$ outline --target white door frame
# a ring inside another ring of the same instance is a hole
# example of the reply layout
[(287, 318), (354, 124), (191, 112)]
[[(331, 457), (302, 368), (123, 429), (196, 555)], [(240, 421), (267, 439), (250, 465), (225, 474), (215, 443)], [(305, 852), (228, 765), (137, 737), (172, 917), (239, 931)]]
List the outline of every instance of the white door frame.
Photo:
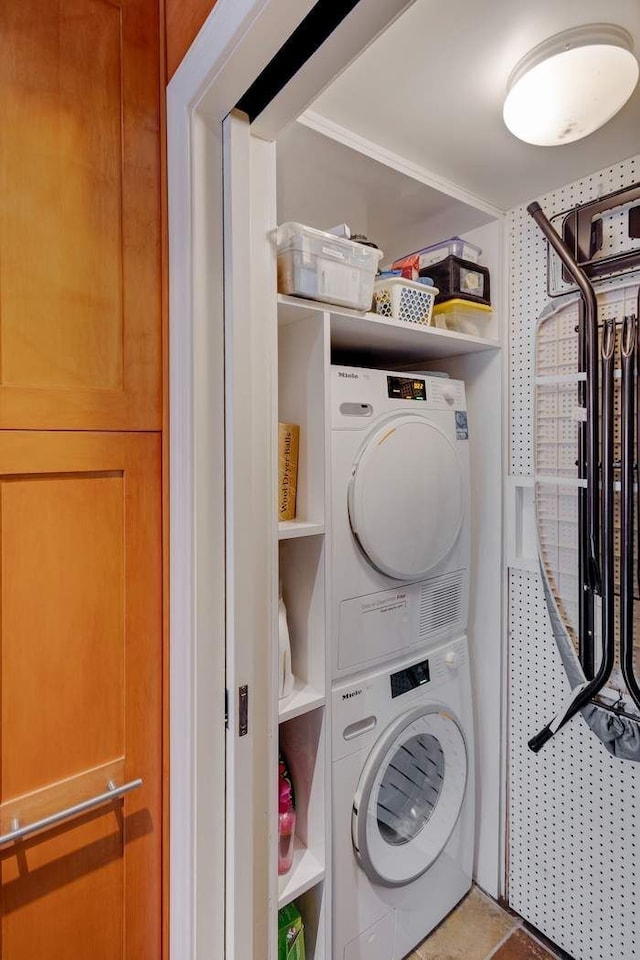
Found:
[[(225, 599), (224, 572), (226, 564), (224, 503), (225, 481), (224, 354), (222, 144), (222, 121), (290, 31), (291, 20), (281, 16), (284, 3), (267, 0), (219, 0), (167, 90), (168, 119), (170, 436), (170, 960), (199, 960), (224, 957), (225, 859)], [(257, 19), (261, 21), (262, 43), (247, 44)], [(209, 263), (203, 263), (200, 254), (209, 245), (211, 252)], [(207, 112), (203, 116), (202, 99), (208, 90)], [(217, 222), (216, 235), (202, 235)]]
[[(170, 519), (170, 960), (216, 960), (224, 956), (225, 886), (224, 864), (225, 752), (224, 701), (225, 677), (225, 570), (228, 564), (225, 537), (225, 429), (223, 257), (222, 121), (314, 4), (315, 0), (219, 0), (167, 88), (169, 252)], [(272, 139), (314, 99), (324, 86), (414, 0), (363, 0), (261, 117), (263, 138)], [(256, 946), (255, 958), (267, 955), (266, 946)], [(260, 919), (247, 916), (248, 925)], [(227, 960), (254, 960), (246, 956)]]

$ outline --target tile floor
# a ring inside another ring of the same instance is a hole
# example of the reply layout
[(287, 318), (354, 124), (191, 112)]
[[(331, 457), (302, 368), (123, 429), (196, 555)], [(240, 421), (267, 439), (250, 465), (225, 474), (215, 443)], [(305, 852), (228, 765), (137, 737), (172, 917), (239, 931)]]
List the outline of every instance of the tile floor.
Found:
[(525, 929), (521, 918), (506, 911), (475, 887), (461, 903), (417, 949), (407, 960), (490, 960), (560, 960), (560, 955), (552, 952)]

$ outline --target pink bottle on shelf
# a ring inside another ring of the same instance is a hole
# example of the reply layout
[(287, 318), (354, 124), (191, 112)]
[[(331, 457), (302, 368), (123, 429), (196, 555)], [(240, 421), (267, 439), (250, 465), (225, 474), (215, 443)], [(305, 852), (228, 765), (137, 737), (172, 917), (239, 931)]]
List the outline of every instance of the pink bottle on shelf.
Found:
[(292, 788), (290, 782), (282, 777), (279, 777), (279, 822), (278, 827), (279, 835), (278, 858), (278, 875), (285, 875), (291, 868), (293, 860), (296, 818), (292, 795)]

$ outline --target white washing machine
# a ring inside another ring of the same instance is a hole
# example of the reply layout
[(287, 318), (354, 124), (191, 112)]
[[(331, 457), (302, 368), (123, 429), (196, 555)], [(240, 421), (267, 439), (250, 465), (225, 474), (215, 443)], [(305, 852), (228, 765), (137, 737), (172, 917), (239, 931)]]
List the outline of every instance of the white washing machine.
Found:
[(332, 586), (333, 678), (339, 679), (415, 649), (459, 636), (467, 629), (470, 547), (468, 426), (464, 383), (450, 379), (385, 371), (335, 366), (331, 367)]
[(472, 700), (466, 637), (438, 647), (420, 658), (413, 657), (333, 688), (333, 960), (401, 960), (454, 908), (471, 886), (474, 840), (474, 796)]

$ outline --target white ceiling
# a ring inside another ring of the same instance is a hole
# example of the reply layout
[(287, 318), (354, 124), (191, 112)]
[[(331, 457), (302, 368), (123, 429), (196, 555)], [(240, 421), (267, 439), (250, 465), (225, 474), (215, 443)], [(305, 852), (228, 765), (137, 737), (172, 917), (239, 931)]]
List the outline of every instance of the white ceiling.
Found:
[(508, 75), (522, 56), (547, 37), (576, 25), (606, 21), (624, 26), (633, 36), (637, 56), (640, 51), (640, 0), (503, 0), (418, 0), (321, 95), (311, 110), (506, 209), (640, 152), (640, 87), (616, 118), (582, 142), (556, 147), (534, 147), (518, 141), (503, 127), (502, 108)]

